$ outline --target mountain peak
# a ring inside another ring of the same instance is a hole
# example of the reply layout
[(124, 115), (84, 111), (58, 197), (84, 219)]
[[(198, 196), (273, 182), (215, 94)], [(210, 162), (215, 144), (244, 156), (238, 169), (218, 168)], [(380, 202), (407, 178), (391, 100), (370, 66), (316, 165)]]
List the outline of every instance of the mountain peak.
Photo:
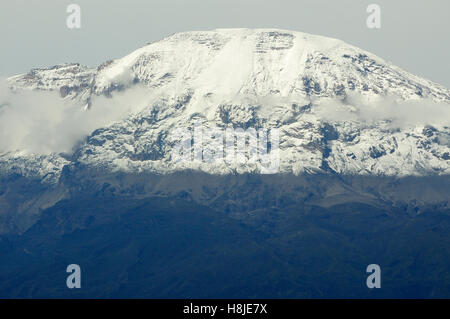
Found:
[[(211, 31), (197, 31), (177, 33), (136, 50), (122, 58), (106, 62), (94, 69), (73, 65), (66, 65), (45, 69), (36, 69), (26, 75), (9, 78), (12, 88), (27, 88), (43, 90), (58, 90), (65, 99), (95, 108), (99, 96), (113, 97), (125, 94), (126, 103), (134, 103), (129, 114), (111, 125), (98, 127), (76, 150), (73, 160), (84, 164), (122, 170), (167, 172), (186, 169), (199, 169), (209, 173), (254, 172), (254, 166), (231, 167), (224, 165), (174, 165), (171, 161), (170, 133), (177, 127), (192, 127), (194, 121), (201, 119), (207, 126), (276, 129), (280, 129), (281, 172), (299, 174), (303, 172), (325, 171), (341, 174), (409, 175), (448, 174), (449, 133), (441, 115), (436, 128), (426, 115), (433, 114), (430, 103), (443, 102), (446, 106), (450, 101), (450, 91), (442, 86), (418, 77), (388, 63), (375, 55), (335, 39), (298, 32), (274, 29), (219, 29)], [(403, 123), (415, 108), (420, 119), (407, 127)], [(140, 88), (139, 104), (133, 94), (133, 88)]]
[(260, 96), (277, 95), (283, 97), (293, 95), (331, 97), (345, 97), (346, 93), (356, 91), (366, 95), (394, 95), (406, 100), (427, 97), (439, 101), (450, 101), (450, 91), (430, 81), (420, 78), (391, 65), (377, 56), (339, 40), (300, 32), (275, 29), (218, 29), (210, 31), (194, 31), (177, 33), (136, 50), (122, 58), (106, 62), (97, 68), (88, 70), (79, 66), (59, 66), (47, 69), (37, 69), (26, 75), (10, 78), (11, 87), (30, 87), (47, 90), (63, 89), (64, 94), (72, 93), (87, 102), (92, 93), (98, 95), (107, 94), (140, 83), (152, 89), (166, 88), (170, 90), (196, 90), (203, 94), (247, 95)]

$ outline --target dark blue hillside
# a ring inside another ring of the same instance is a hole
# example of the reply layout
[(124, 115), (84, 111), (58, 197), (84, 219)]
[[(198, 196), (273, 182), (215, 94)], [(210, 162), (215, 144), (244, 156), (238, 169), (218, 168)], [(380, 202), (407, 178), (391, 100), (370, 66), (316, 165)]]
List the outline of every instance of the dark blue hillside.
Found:
[[(429, 211), (413, 217), (396, 208), (388, 211), (360, 203), (351, 203), (326, 209), (310, 205), (287, 204), (277, 208), (267, 208), (238, 219), (230, 217), (227, 213), (197, 204), (188, 198), (158, 197), (139, 199), (97, 193), (90, 196), (81, 194), (60, 202), (43, 212), (41, 219), (21, 235), (3, 235), (0, 240), (0, 297), (49, 298), (87, 297), (150, 298), (356, 298), (402, 297), (409, 298), (450, 298), (450, 211)], [(71, 289), (66, 288), (66, 266), (73, 263), (80, 264), (82, 271), (82, 289)], [(380, 264), (382, 271), (382, 289), (371, 289), (366, 288), (366, 266), (373, 263)]]

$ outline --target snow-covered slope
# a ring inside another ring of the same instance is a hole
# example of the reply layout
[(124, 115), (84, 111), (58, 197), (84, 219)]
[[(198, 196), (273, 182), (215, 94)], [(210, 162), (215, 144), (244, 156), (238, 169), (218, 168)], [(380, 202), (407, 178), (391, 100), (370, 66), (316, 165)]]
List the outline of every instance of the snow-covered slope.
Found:
[[(415, 121), (400, 126), (394, 123), (389, 108), (415, 103), (425, 114), (430, 106), (438, 103), (441, 110), (450, 109), (450, 91), (444, 87), (406, 72), (374, 55), (338, 40), (298, 32), (270, 29), (221, 29), (212, 31), (179, 33), (139, 49), (120, 59), (109, 61), (92, 70), (75, 64), (57, 66), (47, 69), (34, 69), (28, 74), (9, 78), (9, 85), (20, 94), (20, 89), (58, 90), (63, 98), (72, 99), (84, 109), (95, 108), (96, 96), (116, 97), (138, 89), (146, 91), (127, 118), (96, 130), (84, 142), (79, 145), (70, 159), (51, 154), (42, 159), (42, 155), (7, 153), (0, 156), (0, 168), (4, 173), (14, 168), (26, 175), (44, 176), (51, 172), (51, 181), (56, 181), (63, 166), (78, 163), (110, 170), (145, 171), (164, 173), (187, 169), (195, 169), (214, 174), (260, 172), (260, 166), (251, 163), (243, 164), (180, 162), (175, 164), (170, 155), (175, 142), (170, 138), (175, 128), (186, 127), (192, 128), (195, 122), (202, 121), (205, 126), (222, 128), (233, 127), (280, 130), (280, 173), (328, 172), (341, 174), (410, 175), (450, 174), (450, 119), (441, 118), (436, 123)], [(366, 107), (386, 113), (371, 119), (359, 116)]]

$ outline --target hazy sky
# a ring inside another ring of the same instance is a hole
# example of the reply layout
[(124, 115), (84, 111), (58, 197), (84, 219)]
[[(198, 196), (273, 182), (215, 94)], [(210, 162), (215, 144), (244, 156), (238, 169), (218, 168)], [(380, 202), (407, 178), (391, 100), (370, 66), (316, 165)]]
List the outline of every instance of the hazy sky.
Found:
[[(105, 0), (0, 0), (0, 76), (11, 75), (26, 72), (33, 67), (48, 66), (65, 62), (77, 62), (90, 66), (96, 66), (109, 59), (119, 58), (144, 45), (179, 31), (204, 30), (244, 27), (253, 28), (281, 28), (338, 38), (375, 54), (413, 73), (450, 87), (449, 62), (450, 0), (278, 0), (274, 1), (256, 0)], [(66, 24), (66, 8), (71, 2), (81, 6), (81, 29), (67, 29)], [(373, 2), (381, 7), (381, 29), (370, 29), (366, 27), (366, 7)]]

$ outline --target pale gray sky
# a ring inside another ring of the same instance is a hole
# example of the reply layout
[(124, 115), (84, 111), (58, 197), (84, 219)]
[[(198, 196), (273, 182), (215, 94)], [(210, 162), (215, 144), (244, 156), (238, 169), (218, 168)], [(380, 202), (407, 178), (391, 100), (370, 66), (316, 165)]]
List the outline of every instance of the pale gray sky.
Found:
[[(148, 0), (0, 0), (0, 77), (26, 72), (33, 67), (49, 66), (65, 62), (77, 62), (90, 66), (96, 66), (107, 60), (121, 57), (144, 45), (179, 31), (206, 30), (231, 27), (268, 28), (288, 29), (337, 38), (376, 54), (413, 73), (450, 87), (449, 62), (450, 0), (271, 0)], [(66, 24), (66, 6), (74, 2), (81, 6), (81, 29), (67, 29)], [(372, 3), (381, 5), (381, 29), (368, 29), (365, 22), (368, 15), (365, 8)]]

